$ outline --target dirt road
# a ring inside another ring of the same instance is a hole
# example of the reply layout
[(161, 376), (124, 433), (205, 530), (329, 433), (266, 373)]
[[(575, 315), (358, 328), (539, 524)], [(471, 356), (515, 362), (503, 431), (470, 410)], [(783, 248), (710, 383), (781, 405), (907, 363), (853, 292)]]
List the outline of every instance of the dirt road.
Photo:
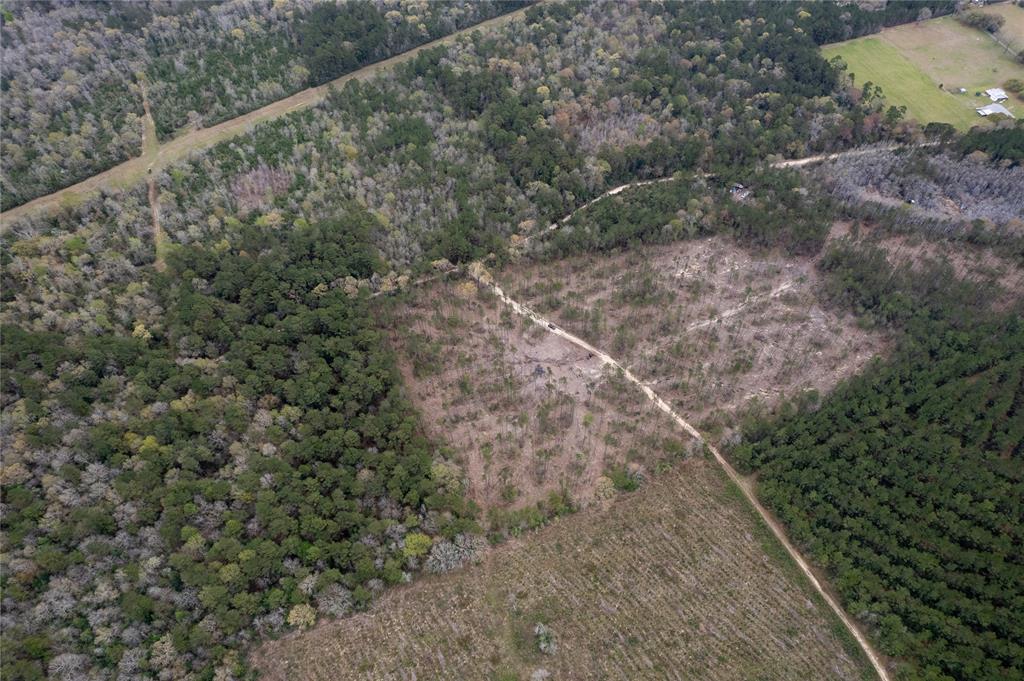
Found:
[(413, 58), (421, 51), (452, 42), (475, 31), (487, 31), (522, 18), (529, 7), (524, 7), (513, 12), (496, 17), (344, 75), (325, 85), (307, 89), (238, 117), (207, 128), (191, 131), (169, 141), (151, 153), (149, 140), (154, 131), (144, 134), (145, 153), (69, 187), (31, 201), (0, 214), (0, 230), (6, 230), (11, 222), (37, 211), (52, 209), (107, 188), (128, 188), (141, 182), (151, 167), (154, 173), (187, 156), (193, 151), (210, 147), (222, 141), (249, 131), (258, 123), (274, 119), (286, 114), (314, 106), (325, 99), (331, 86), (340, 87), (351, 80), (364, 79)]
[(675, 423), (696, 440), (704, 444), (729, 477), (739, 488), (747, 500), (783, 546), (814, 588), (839, 618), (861, 647), (882, 681), (892, 681), (879, 656), (857, 626), (820, 582), (808, 563), (788, 539), (782, 527), (757, 499), (750, 481), (739, 474), (728, 462), (715, 446), (650, 388), (615, 359), (578, 337), (562, 329), (527, 307), (508, 297), (482, 264), (474, 263), (468, 270), (470, 274), (479, 284), (488, 288), (516, 313), (530, 320), (546, 330), (591, 353), (605, 364), (621, 372), (626, 379), (638, 387), (651, 402), (669, 416)]
[(823, 154), (796, 159), (773, 162), (771, 167), (780, 168), (801, 167), (807, 165), (823, 161), (836, 159), (851, 156), (857, 156), (866, 154), (881, 150), (893, 150), (898, 148), (903, 145), (890, 145), (874, 146), (827, 154)]
[(536, 232), (527, 236), (519, 242), (519, 247), (524, 247), (535, 238), (542, 237), (558, 229), (569, 221), (573, 216), (606, 198), (620, 193), (625, 190), (632, 188), (646, 186), (670, 181), (674, 179), (674, 175), (662, 178), (632, 182), (615, 187), (605, 192), (571, 212), (567, 215), (553, 223), (543, 230)]
[(164, 261), (164, 255), (165, 233), (163, 232), (160, 220), (159, 201), (159, 195), (155, 180), (150, 176), (147, 181), (148, 189), (148, 198), (151, 210), (151, 217), (153, 232), (154, 250), (155, 256), (154, 265), (157, 270), (163, 272), (166, 268), (166, 264)]
[(907, 145), (895, 143), (869, 146), (828, 154), (821, 154), (797, 159), (793, 159), (773, 162), (771, 166), (777, 168), (783, 168), (800, 167), (824, 161), (853, 156), (860, 156), (879, 151), (891, 151), (903, 148), (919, 148), (937, 146), (940, 142), (925, 142), (917, 144)]

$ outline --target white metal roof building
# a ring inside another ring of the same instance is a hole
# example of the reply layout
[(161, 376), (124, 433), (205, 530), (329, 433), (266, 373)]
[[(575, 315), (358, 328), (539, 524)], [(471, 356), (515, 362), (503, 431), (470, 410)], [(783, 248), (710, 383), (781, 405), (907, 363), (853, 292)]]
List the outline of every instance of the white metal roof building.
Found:
[(997, 102), (1002, 101), (1008, 99), (1008, 96), (1005, 91), (1001, 88), (991, 88), (985, 91), (985, 93), (993, 102)]
[(1014, 118), (1013, 114), (1010, 111), (1000, 104), (990, 104), (976, 109), (977, 113), (984, 117), (995, 114), (1001, 114), (1009, 117)]

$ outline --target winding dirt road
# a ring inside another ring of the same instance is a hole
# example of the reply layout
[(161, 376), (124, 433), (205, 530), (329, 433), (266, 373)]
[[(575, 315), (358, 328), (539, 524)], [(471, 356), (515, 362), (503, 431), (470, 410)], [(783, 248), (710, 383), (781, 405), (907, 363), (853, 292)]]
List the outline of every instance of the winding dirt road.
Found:
[(516, 313), (528, 319), (553, 334), (562, 338), (599, 358), (603, 363), (622, 373), (625, 378), (638, 387), (651, 402), (669, 416), (680, 427), (692, 437), (706, 446), (733, 483), (737, 485), (748, 502), (756, 511), (818, 593), (825, 601), (855, 639), (869, 660), (882, 681), (892, 681), (890, 676), (879, 656), (856, 624), (823, 586), (808, 563), (788, 539), (782, 527), (757, 499), (750, 481), (739, 474), (724, 457), (713, 443), (707, 439), (646, 384), (639, 379), (627, 368), (610, 356), (578, 337), (564, 330), (540, 315), (530, 308), (508, 297), (481, 263), (473, 263), (468, 269), (469, 274), (479, 284), (489, 289)]
[(518, 244), (520, 248), (524, 247), (536, 238), (542, 237), (562, 227), (575, 215), (608, 197), (616, 195), (628, 189), (672, 181), (675, 175), (669, 177), (638, 181), (617, 186), (605, 192), (579, 207), (562, 218), (551, 224), (546, 228), (529, 235), (522, 239)]

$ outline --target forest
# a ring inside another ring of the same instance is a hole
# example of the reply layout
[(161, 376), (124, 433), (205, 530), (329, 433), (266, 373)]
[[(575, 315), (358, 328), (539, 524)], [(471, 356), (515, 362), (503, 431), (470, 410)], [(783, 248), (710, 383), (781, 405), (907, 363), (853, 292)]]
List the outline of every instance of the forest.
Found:
[(800, 190), (800, 176), (792, 171), (769, 170), (753, 172), (748, 170), (736, 176), (755, 187), (744, 201), (733, 201), (727, 184), (719, 177), (710, 183), (706, 181), (687, 183), (683, 173), (677, 178), (625, 192), (614, 200), (601, 202), (575, 215), (551, 237), (533, 249), (537, 255), (550, 258), (563, 257), (582, 252), (595, 253), (723, 233), (752, 250), (777, 248), (792, 254), (814, 254), (822, 247), (833, 211), (830, 198)]
[[(317, 614), (339, 616), (362, 606), (385, 586), (402, 582), (429, 560), (440, 571), (460, 560), (444, 543), (475, 527), (473, 510), (434, 462), (434, 445), (425, 440), (404, 397), (365, 296), (353, 298), (339, 284), (346, 277), (367, 277), (381, 264), (366, 240), (374, 218), (355, 208), (332, 222), (294, 228), (282, 237), (269, 228), (250, 227), (230, 249), (191, 246), (174, 255), (152, 283), (167, 314), (161, 327), (138, 325), (130, 336), (100, 333), (67, 343), (63, 335), (5, 325), (3, 363), (5, 420), (20, 432), (4, 459), (4, 545), (24, 547), (4, 568), (5, 615), (17, 624), (4, 627), (4, 678), (79, 678), (96, 664), (125, 678), (150, 674), (163, 678), (237, 672), (237, 649), (257, 634), (310, 625)], [(38, 479), (28, 467), (47, 471)]]
[(161, 139), (169, 138), (186, 126), (206, 127), (252, 110), (307, 87), (320, 85), (351, 71), (522, 6), (524, 0), (502, 0), (394, 3), (359, 0), (342, 5), (320, 2), (228, 3), (223, 7), (160, 20), (145, 36), (146, 79), (154, 84), (151, 95), (157, 132)]
[[(422, 272), (435, 257), (461, 263), (492, 254), (506, 262), (512, 235), (531, 236), (617, 184), (678, 177), (594, 206), (535, 249), (542, 258), (720, 233), (757, 248), (816, 254), (843, 195), (823, 192), (794, 171), (765, 170), (766, 159), (844, 150), (864, 143), (919, 140), (924, 133), (857, 89), (817, 51), (817, 43), (916, 18), (920, 3), (890, 3), (880, 12), (816, 3), (811, 13), (794, 3), (544, 3), (527, 10), (526, 20), (425, 51), (385, 74), (333, 91), (322, 105), (283, 116), (153, 175), (165, 240), (159, 252), (145, 184), (115, 189), (5, 226), (2, 253), (2, 496), (3, 675), (7, 678), (244, 678), (246, 648), (260, 639), (364, 608), (388, 586), (465, 563), (480, 544), (476, 510), (407, 402), (370, 292), (386, 274)], [(186, 124), (206, 125), (364, 63), (512, 7), (509, 3), (366, 3), (344, 13), (315, 3), (230, 2), (219, 4), (11, 4), (3, 20), (5, 118), (4, 209), (134, 154), (139, 147), (141, 100), (133, 76), (141, 68), (162, 135)], [(896, 597), (850, 552), (850, 597), (890, 617), (876, 635), (922, 679), (991, 670), (1013, 679), (1012, 603), (984, 600), (998, 580), (1019, 576), (1019, 557), (998, 542), (1019, 528), (1020, 509), (1005, 507), (1019, 483), (1020, 326), (1005, 320), (918, 332), (923, 320), (951, 326), (952, 312), (925, 304), (935, 278), (900, 283), (876, 260), (837, 254), (823, 259), (835, 304), (856, 310), (866, 322), (907, 329), (908, 346), (886, 375), (886, 404), (903, 405), (926, 355), (958, 357), (919, 379), (931, 410), (892, 409), (904, 431), (925, 422), (938, 439), (921, 443), (923, 466), (935, 466), (936, 442), (965, 451), (967, 488), (934, 500), (936, 518), (964, 517), (964, 535), (945, 539), (1005, 553), (998, 577), (943, 575), (925, 559), (929, 584)], [(777, 466), (776, 512), (793, 452), (764, 424), (735, 456), (768, 480)], [(968, 135), (961, 151), (1001, 182), (1013, 176), (1014, 140)], [(796, 506), (783, 518), (809, 547), (827, 529), (813, 512)], [(972, 397), (954, 430), (935, 415), (957, 380)], [(778, 428), (826, 433), (823, 411), (792, 414)], [(959, 640), (933, 644), (927, 618), (957, 618)], [(998, 401), (1007, 415), (982, 434), (977, 413)], [(871, 441), (881, 453), (905, 451), (896, 429)], [(960, 177), (938, 159), (922, 166), (932, 179)], [(845, 390), (874, 409), (874, 394), (854, 381)], [(751, 186), (750, 201), (734, 201), (728, 189), (736, 181)], [(946, 587), (969, 594), (974, 605), (951, 597)], [(990, 526), (997, 510), (1015, 524)], [(976, 293), (949, 304), (978, 306)], [(111, 156), (90, 153), (96, 140)], [(334, 30), (355, 40), (331, 42)], [(983, 660), (965, 652), (977, 642)], [(298, 30), (311, 38), (296, 49)]]
[(460, 261), (502, 249), (503, 239), (529, 225), (540, 225), (564, 215), (614, 185), (636, 179), (658, 178), (699, 167), (729, 175), (773, 152), (796, 156), (904, 134), (904, 123), (889, 124), (878, 100), (856, 101), (851, 88), (819, 54), (805, 31), (744, 19), (738, 5), (735, 19), (698, 5), (670, 4), (663, 13), (653, 6), (543, 5), (529, 9), (526, 24), (450, 47), (424, 51), (385, 78), (347, 84), (320, 107), (285, 116), (157, 174), (164, 226), (174, 244), (221, 238), (228, 222), (254, 214), (272, 221), (291, 213), (312, 222), (330, 217), (340, 202), (365, 202), (388, 227), (372, 235), (387, 260), (402, 268), (435, 256)]
[(5, 102), (1, 120), (4, 131), (0, 207), (5, 210), (77, 182), (142, 153), (144, 86), (160, 140), (166, 140), (188, 126), (205, 127), (261, 107), (305, 88), (521, 6), (516, 0), (450, 1), (441, 3), (358, 0), (346, 3), (343, 10), (312, 0), (229, 0), (225, 2), (137, 2), (43, 3), (30, 0), (4, 2), (5, 13), (0, 18), (4, 72), (0, 81)]
[(1024, 679), (1024, 620), (1024, 558), (1019, 549), (1024, 539), (1024, 413), (1024, 329), (1019, 313), (998, 315), (987, 311), (991, 293), (958, 278), (945, 268), (914, 272), (905, 267), (893, 269), (880, 250), (838, 247), (823, 258), (821, 266), (829, 275), (828, 291), (836, 304), (852, 308), (867, 321), (900, 330), (902, 337), (896, 352), (838, 388), (816, 409), (813, 401), (787, 406), (778, 416), (751, 418), (731, 456), (744, 469), (758, 472), (759, 494), (786, 525), (793, 537), (828, 574), (848, 611), (868, 626), (879, 642), (883, 653), (899, 660), (899, 678), (915, 680)]

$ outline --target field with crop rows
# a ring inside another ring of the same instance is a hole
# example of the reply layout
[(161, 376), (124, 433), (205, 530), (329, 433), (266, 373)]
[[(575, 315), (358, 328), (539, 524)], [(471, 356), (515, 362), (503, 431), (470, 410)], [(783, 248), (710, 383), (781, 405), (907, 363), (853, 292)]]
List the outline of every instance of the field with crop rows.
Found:
[[(808, 587), (713, 463), (696, 457), (631, 494), (558, 521), (536, 533), (487, 551), (481, 564), (442, 576), (428, 577), (385, 595), (370, 611), (266, 644), (251, 657), (266, 679), (620, 679), (700, 679), (704, 681), (784, 681), (873, 678), (856, 653), (844, 646), (841, 628)], [(543, 622), (553, 633), (557, 649), (553, 654), (540, 653), (533, 632)]]

